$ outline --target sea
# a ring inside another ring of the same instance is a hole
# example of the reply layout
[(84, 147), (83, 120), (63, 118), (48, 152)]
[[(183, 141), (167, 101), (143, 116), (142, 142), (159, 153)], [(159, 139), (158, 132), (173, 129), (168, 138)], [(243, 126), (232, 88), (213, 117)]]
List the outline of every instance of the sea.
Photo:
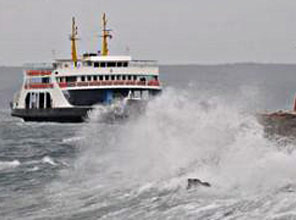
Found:
[[(232, 219), (266, 219), (271, 220), (296, 219), (296, 143), (292, 137), (276, 136), (267, 135), (262, 125), (258, 121), (256, 116), (262, 112), (292, 109), (296, 87), (296, 65), (243, 63), (239, 64), (207, 65), (173, 65), (160, 67), (160, 77), (163, 83), (163, 91), (161, 95), (150, 101), (142, 114), (123, 121), (107, 123), (101, 121), (102, 109), (93, 111), (88, 121), (83, 123), (41, 123), (25, 122), (18, 118), (11, 117), (9, 103), (22, 83), (22, 67), (0, 67), (0, 220), (20, 220), (101, 219), (200, 219), (205, 220)], [(199, 186), (187, 189), (187, 178), (196, 178), (209, 183), (210, 187)]]

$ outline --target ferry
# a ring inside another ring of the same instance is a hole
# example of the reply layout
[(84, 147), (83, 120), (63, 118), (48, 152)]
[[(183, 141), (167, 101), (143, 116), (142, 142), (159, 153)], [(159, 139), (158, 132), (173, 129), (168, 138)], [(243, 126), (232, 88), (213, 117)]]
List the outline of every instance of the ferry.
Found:
[(72, 21), (72, 29), (70, 37), (71, 45), (71, 59), (56, 59), (52, 63), (30, 64), (25, 65), (24, 70), (24, 78), (22, 86), (19, 92), (15, 94), (13, 102), (11, 104), (11, 115), (17, 117), (21, 118), (25, 121), (42, 121), (65, 122), (83, 122), (88, 118), (89, 112), (98, 106), (109, 106), (119, 101), (123, 101), (128, 104), (146, 101), (159, 94), (162, 89), (159, 77), (159, 68), (156, 61), (150, 60), (136, 60), (127, 55), (122, 56), (110, 55), (108, 47), (108, 40), (112, 38), (112, 30), (107, 28), (107, 21), (105, 12), (102, 17), (101, 38), (101, 51), (94, 53), (85, 53), (79, 58), (77, 52), (78, 29), (73, 16)]

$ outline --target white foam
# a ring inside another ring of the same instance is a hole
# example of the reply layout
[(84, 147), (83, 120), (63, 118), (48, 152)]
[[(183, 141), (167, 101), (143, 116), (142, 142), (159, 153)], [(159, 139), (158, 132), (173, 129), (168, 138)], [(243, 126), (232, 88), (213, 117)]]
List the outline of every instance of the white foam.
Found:
[(12, 168), (18, 167), (21, 163), (17, 160), (12, 160), (14, 161), (0, 161), (0, 170), (2, 170)]
[(45, 163), (49, 164), (53, 166), (57, 165), (51, 157), (47, 156), (46, 156), (42, 158), (42, 162)]
[(29, 169), (30, 172), (34, 172), (39, 170), (41, 169), (37, 166), (32, 167), (34, 168)]
[(75, 142), (79, 141), (84, 137), (69, 137), (71, 138), (66, 138), (62, 140), (62, 142), (67, 143), (71, 142)]

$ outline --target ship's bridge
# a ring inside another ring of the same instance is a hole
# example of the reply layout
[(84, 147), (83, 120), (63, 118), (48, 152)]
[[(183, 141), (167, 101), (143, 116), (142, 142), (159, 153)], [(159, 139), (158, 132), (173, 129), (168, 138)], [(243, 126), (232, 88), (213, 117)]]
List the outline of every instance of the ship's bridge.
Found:
[(154, 75), (158, 75), (158, 66), (156, 61), (152, 60), (134, 60), (129, 56), (108, 56), (92, 55), (90, 54), (86, 56), (85, 55), (75, 63), (70, 59), (64, 59), (56, 60), (54, 64), (55, 68), (58, 73), (57, 75), (62, 75), (66, 74), (68, 75), (85, 74), (91, 72), (95, 74), (114, 74), (118, 73), (123, 74), (139, 74)]
[(88, 54), (84, 54), (82, 61), (82, 65), (85, 67), (106, 68), (124, 67), (128, 67), (128, 66), (132, 59), (130, 56), (103, 56)]
[(109, 56), (103, 56), (91, 54), (84, 54), (83, 57), (84, 60), (95, 61), (93, 62), (98, 61), (116, 61), (114, 62), (119, 61), (130, 61), (132, 60), (131, 56), (113, 56), (107, 55)]

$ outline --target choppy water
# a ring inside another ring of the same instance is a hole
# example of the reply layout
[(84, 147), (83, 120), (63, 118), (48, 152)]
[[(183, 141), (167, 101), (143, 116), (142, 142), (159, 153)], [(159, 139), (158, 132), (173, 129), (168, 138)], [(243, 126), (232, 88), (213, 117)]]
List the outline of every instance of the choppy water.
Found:
[[(123, 122), (111, 124), (98, 123), (100, 116), (100, 111), (93, 112), (90, 121), (82, 124), (26, 123), (9, 115), (8, 102), (20, 82), (17, 68), (0, 68), (1, 75), (5, 78), (1, 81), (0, 148), (0, 219), (296, 219), (296, 154), (294, 142), (278, 139), (269, 139), (265, 137), (262, 126), (257, 123), (254, 114), (257, 110), (267, 109), (289, 108), (292, 103), (296, 82), (296, 66), (270, 65), (248, 65), (161, 67), (162, 77), (167, 86), (161, 96), (150, 102), (145, 112), (141, 117)], [(186, 190), (186, 181), (187, 177), (196, 177), (211, 183), (212, 187)]]

